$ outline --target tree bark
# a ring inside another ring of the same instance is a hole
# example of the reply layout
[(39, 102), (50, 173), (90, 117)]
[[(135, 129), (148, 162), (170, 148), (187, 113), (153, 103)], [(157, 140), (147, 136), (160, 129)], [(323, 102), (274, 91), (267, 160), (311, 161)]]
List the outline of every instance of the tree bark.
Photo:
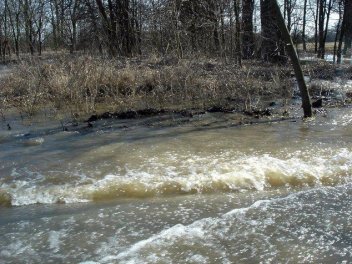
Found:
[(351, 1), (345, 0), (344, 5), (344, 12), (342, 21), (340, 34), (338, 47), (337, 50), (337, 64), (340, 64), (342, 60), (342, 46), (343, 40), (345, 36), (346, 31), (350, 29), (346, 28), (349, 26), (351, 26), (351, 17), (352, 5)]
[(278, 17), (277, 10), (274, 6), (275, 1), (269, 0), (261, 0), (261, 17), (262, 33), (261, 56), (262, 60), (269, 62), (278, 63), (284, 63), (288, 60), (285, 56), (285, 48), (282, 44), (281, 36), (280, 31), (278, 27)]
[(337, 45), (339, 38), (339, 37), (341, 33), (341, 25), (343, 17), (342, 8), (342, 4), (343, 3), (339, 2), (339, 6), (338, 8), (339, 12), (339, 16), (338, 23), (336, 27), (336, 33), (334, 43), (334, 47), (333, 62), (335, 65), (336, 60), (337, 50)]
[(243, 45), (242, 46), (243, 58), (245, 59), (249, 59), (253, 58), (254, 52), (254, 44), (253, 23), (254, 1), (252, 0), (243, 0), (242, 15), (242, 32), (243, 30), (242, 41)]
[(329, 26), (330, 15), (332, 7), (333, 2), (331, 1), (333, 0), (329, 0), (328, 7), (327, 5), (326, 18), (326, 22), (324, 34), (322, 43), (321, 54), (321, 58), (324, 59), (325, 57), (325, 52), (326, 40), (328, 32)]
[(319, 6), (318, 25), (318, 33), (319, 43), (318, 54), (318, 58), (324, 59), (324, 26), (325, 18), (326, 0), (319, 0)]
[(352, 0), (345, 0), (345, 13), (350, 15), (346, 16), (345, 23), (345, 43), (343, 53), (345, 56), (347, 52), (347, 50), (352, 48)]
[(341, 25), (341, 27), (339, 41), (337, 51), (337, 64), (341, 64), (342, 56), (342, 45), (345, 32), (345, 14)]
[(306, 38), (305, 34), (307, 33), (305, 33), (306, 27), (306, 23), (307, 7), (307, 0), (304, 0), (303, 17), (303, 23), (302, 34), (302, 38), (303, 50), (306, 51), (307, 49), (306, 45), (306, 41), (305, 37)]
[(316, 10), (314, 18), (315, 26), (314, 34), (315, 50), (315, 54), (317, 54), (318, 50), (318, 27), (319, 11), (319, 0), (317, 0), (316, 3)]
[(240, 13), (240, 0), (234, 0), (234, 10), (235, 14), (236, 32), (236, 58), (237, 62), (240, 67), (242, 66), (242, 46), (240, 32), (241, 32)]

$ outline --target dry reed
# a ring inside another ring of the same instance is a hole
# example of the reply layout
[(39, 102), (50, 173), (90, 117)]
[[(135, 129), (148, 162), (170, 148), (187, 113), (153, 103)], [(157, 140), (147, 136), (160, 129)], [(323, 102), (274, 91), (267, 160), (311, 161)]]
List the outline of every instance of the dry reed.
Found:
[(1, 95), (2, 100), (7, 102), (7, 107), (14, 106), (27, 115), (32, 115), (44, 108), (49, 108), (55, 111), (64, 110), (69, 112), (73, 117), (81, 113), (90, 114), (95, 112), (112, 111), (136, 110), (146, 108), (163, 109), (206, 108), (216, 105), (238, 107), (238, 109), (251, 108), (254, 102), (258, 102), (258, 98), (275, 98), (290, 97), (291, 91), (288, 76), (290, 72), (271, 65), (264, 65), (252, 62), (241, 68), (233, 64), (220, 61), (199, 61), (158, 58), (136, 59), (124, 61), (112, 60), (86, 56), (75, 58), (64, 58), (43, 61), (33, 60), (22, 62), (15, 66), (11, 74), (3, 80)]

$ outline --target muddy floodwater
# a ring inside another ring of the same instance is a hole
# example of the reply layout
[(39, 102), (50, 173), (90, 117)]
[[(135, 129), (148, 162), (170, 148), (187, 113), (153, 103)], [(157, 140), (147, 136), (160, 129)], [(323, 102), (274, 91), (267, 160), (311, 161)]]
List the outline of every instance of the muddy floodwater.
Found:
[(13, 117), (10, 124), (12, 129), (8, 131), (7, 122), (0, 123), (0, 263), (235, 263), (352, 263), (352, 108), (345, 107), (329, 110), (314, 119), (304, 121), (299, 118), (278, 122), (236, 126), (233, 114), (207, 113), (190, 118), (169, 115), (131, 120), (100, 120), (91, 127), (70, 127), (69, 131), (62, 131), (58, 121), (23, 123), (20, 118)]

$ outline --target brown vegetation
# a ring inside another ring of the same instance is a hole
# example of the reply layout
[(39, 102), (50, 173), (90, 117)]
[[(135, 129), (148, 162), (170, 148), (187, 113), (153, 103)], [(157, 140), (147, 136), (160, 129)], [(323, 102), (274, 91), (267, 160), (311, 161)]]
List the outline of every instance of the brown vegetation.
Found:
[(217, 105), (239, 109), (250, 109), (261, 100), (285, 97), (289, 98), (291, 94), (290, 71), (270, 64), (250, 62), (251, 66), (240, 68), (233, 64), (215, 60), (198, 59), (197, 62), (185, 59), (152, 57), (141, 59), (132, 59), (121, 61), (85, 56), (75, 58), (68, 58), (44, 61), (34, 60), (22, 62), (15, 66), (11, 74), (2, 80), (2, 88), (0, 96), (6, 103), (6, 107), (15, 106), (20, 112), (30, 115), (44, 108), (54, 111), (63, 110), (68, 111), (73, 116), (81, 113), (90, 114), (97, 112), (136, 110), (149, 108), (181, 110), (185, 108), (193, 108), (204, 109)]

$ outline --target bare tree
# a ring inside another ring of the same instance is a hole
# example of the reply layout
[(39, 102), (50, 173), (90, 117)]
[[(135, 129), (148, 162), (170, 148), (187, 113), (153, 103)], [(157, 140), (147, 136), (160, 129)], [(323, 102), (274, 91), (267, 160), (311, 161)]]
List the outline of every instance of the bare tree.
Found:
[(16, 56), (19, 57), (20, 53), (20, 47), (21, 29), (22, 25), (21, 14), (21, 6), (19, 1), (5, 1), (5, 6), (7, 7), (8, 13), (9, 24), (13, 42), (14, 42), (14, 47)]
[(333, 62), (334, 64), (336, 61), (337, 49), (337, 45), (341, 32), (341, 26), (343, 17), (343, 13), (342, 9), (343, 3), (344, 2), (340, 1), (338, 3), (338, 10), (339, 18), (336, 27), (336, 31), (334, 43), (334, 47)]
[(352, 2), (348, 0), (344, 0), (344, 11), (343, 16), (340, 33), (339, 40), (339, 42), (337, 50), (337, 63), (340, 64), (342, 60), (342, 46), (343, 40), (347, 31), (351, 29), (350, 28), (352, 25), (352, 18), (350, 14), (351, 14), (352, 10)]
[(330, 15), (331, 11), (334, 1), (332, 0), (326, 1), (328, 0), (319, 0), (319, 23), (318, 21), (319, 27), (319, 40), (318, 57), (324, 59), (325, 55), (325, 48), (326, 38), (328, 30)]

